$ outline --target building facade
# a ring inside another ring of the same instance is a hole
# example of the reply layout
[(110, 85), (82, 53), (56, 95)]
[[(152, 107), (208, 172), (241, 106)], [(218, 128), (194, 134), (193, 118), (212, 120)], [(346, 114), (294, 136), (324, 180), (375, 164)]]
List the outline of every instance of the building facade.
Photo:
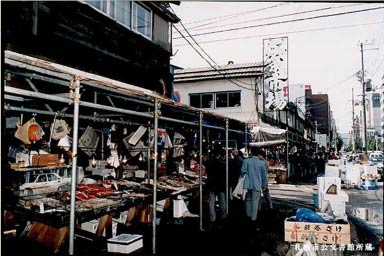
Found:
[(177, 69), (174, 76), (175, 91), (179, 93), (181, 103), (220, 114), (248, 123), (257, 123), (258, 119), (258, 113), (263, 107), (262, 97), (259, 93), (262, 89), (261, 85), (262, 67), (261, 63), (251, 63), (247, 64), (230, 64), (220, 67), (220, 73), (211, 68)]
[[(262, 74), (263, 68), (261, 63), (235, 64), (230, 62), (226, 65), (222, 66), (216, 70), (211, 67), (202, 68), (182, 69), (175, 70), (174, 87), (182, 103), (195, 107), (203, 109), (230, 117), (247, 123), (260, 125), (260, 121), (282, 129), (288, 129), (289, 133), (288, 137), (290, 142), (301, 147), (305, 147), (315, 141), (315, 130), (312, 122), (306, 118), (302, 101), (306, 102), (304, 88), (302, 85), (303, 90), (294, 95), (285, 109), (276, 111), (265, 111), (264, 106), (262, 79)], [(300, 104), (299, 108), (296, 104)]]
[(1, 3), (2, 7), (3, 49), (61, 64), (84, 71), (107, 77), (157, 92), (165, 96), (170, 97), (172, 93), (170, 70), (170, 57), (172, 53), (172, 24), (179, 20), (169, 9), (168, 3), (163, 2), (100, 0), (96, 1), (6, 1)]

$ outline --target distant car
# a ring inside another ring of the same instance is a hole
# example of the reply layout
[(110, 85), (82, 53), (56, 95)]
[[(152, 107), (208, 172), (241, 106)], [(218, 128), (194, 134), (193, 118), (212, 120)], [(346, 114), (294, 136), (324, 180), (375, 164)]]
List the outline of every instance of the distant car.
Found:
[(59, 191), (64, 190), (68, 190), (70, 185), (71, 179), (69, 178), (65, 178), (61, 177), (55, 173), (42, 173), (44, 174), (39, 174), (33, 177), (32, 178), (33, 182), (27, 183), (25, 183), (19, 187), (20, 191), (25, 195), (32, 195), (40, 192), (41, 193), (47, 193)]
[(378, 152), (374, 152), (376, 153), (371, 153), (369, 156), (369, 161), (374, 164), (378, 166), (377, 167), (382, 169), (383, 167), (383, 154)]

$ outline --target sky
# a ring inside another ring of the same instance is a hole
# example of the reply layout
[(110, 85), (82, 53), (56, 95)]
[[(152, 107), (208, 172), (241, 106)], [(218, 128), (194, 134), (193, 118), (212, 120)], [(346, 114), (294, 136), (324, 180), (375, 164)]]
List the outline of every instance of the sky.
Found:
[[(362, 88), (361, 84), (354, 75), (362, 68), (360, 42), (364, 42), (364, 66), (366, 78), (371, 79), (374, 86), (383, 84), (384, 68), (384, 9), (373, 10), (342, 15), (271, 25), (265, 25), (272, 23), (354, 11), (379, 7), (384, 7), (383, 3), (321, 3), (273, 2), (186, 2), (182, 1), (180, 5), (171, 5), (174, 11), (188, 31), (210, 57), (219, 65), (224, 65), (231, 61), (238, 63), (262, 62), (262, 45), (263, 39), (284, 36), (288, 36), (288, 76), (290, 84), (302, 83), (311, 85), (313, 93), (328, 93), (330, 100), (331, 110), (335, 119), (338, 131), (342, 133), (350, 132), (352, 124), (352, 87), (356, 95), (362, 95)], [(184, 68), (209, 66), (173, 28), (173, 56), (171, 60), (171, 64)], [(230, 29), (256, 25), (256, 27), (222, 32), (216, 32)], [(185, 34), (180, 23), (175, 26)]]

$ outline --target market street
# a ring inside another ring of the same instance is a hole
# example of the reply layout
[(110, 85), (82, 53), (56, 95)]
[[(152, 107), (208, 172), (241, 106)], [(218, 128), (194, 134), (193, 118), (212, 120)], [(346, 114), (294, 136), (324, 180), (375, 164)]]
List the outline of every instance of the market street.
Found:
[(98, 0), (69, 1), (1, 1), (2, 66), (1, 167), (1, 229), (2, 255), (54, 256), (95, 255), (214, 255), (317, 256), (384, 255), (383, 229), (384, 117), (384, 8), (383, 2), (353, 2), (165, 1)]

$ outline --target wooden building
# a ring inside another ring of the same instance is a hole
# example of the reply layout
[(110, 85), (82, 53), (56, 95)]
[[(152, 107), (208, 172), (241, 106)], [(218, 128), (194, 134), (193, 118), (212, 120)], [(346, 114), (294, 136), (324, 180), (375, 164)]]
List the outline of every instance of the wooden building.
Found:
[(170, 11), (168, 3), (162, 2), (147, 2), (103, 0), (99, 1), (27, 1), (23, 2), (15, 1), (2, 2), (2, 27), (3, 49), (19, 53), (72, 67), (84, 71), (100, 75), (158, 92), (169, 98), (172, 92), (170, 70), (170, 57), (172, 53), (172, 25), (180, 20)]

